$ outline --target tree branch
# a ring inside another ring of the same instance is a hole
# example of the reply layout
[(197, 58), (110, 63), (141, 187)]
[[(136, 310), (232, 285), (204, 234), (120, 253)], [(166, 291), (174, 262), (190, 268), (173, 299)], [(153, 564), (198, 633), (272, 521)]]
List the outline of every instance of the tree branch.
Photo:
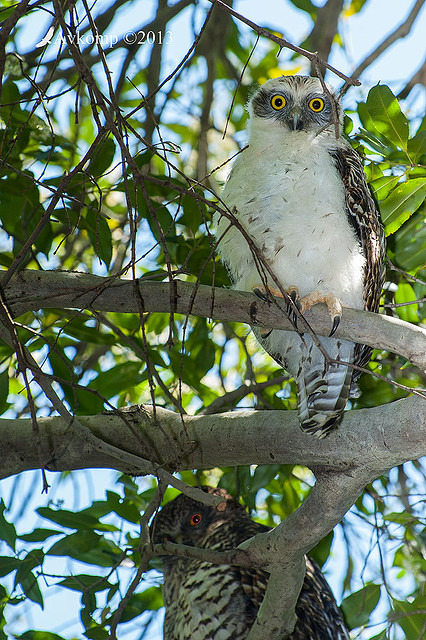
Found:
[[(85, 438), (84, 446), (69, 422), (60, 417), (37, 418), (40, 434), (40, 448), (46, 470), (59, 471), (87, 468), (112, 468), (131, 474), (155, 473), (157, 469), (177, 470), (258, 464), (300, 464), (315, 469), (316, 474), (322, 470), (340, 472), (350, 475), (355, 468), (365, 468), (371, 481), (388, 469), (426, 454), (426, 417), (424, 400), (414, 396), (378, 407), (346, 412), (339, 428), (325, 439), (319, 440), (300, 431), (296, 411), (238, 411), (224, 414), (201, 416), (184, 416), (157, 406), (155, 412), (151, 406), (133, 407), (123, 412), (119, 411), (91, 416), (79, 416), (79, 423), (93, 434), (93, 439)], [(0, 450), (0, 479), (27, 470), (40, 468), (39, 454), (33, 444), (31, 419), (1, 419), (0, 424), (2, 443)], [(117, 448), (123, 451), (122, 459), (117, 454)], [(138, 467), (138, 458), (146, 465)]]
[[(138, 283), (138, 297), (133, 281), (102, 277), (78, 272), (40, 271), (21, 271), (13, 277), (2, 292), (12, 314), (16, 316), (28, 311), (46, 308), (70, 308), (129, 313), (138, 313), (141, 298), (145, 312), (158, 312), (188, 314), (204, 317), (211, 317), (219, 321), (243, 322), (253, 326), (289, 330), (294, 330), (285, 310), (285, 304), (278, 298), (272, 303), (264, 302), (251, 293), (194, 284), (177, 280), (173, 281), (173, 308), (171, 308), (171, 284), (140, 279)], [(344, 308), (341, 323), (334, 337), (348, 339), (399, 354), (421, 369), (426, 369), (426, 331), (422, 328), (391, 317), (368, 312)], [(327, 336), (331, 330), (329, 314), (324, 305), (316, 305), (305, 314), (306, 319), (318, 335)]]
[(402, 23), (373, 50), (358, 66), (354, 71), (351, 76), (352, 79), (358, 78), (365, 69), (369, 66), (387, 49), (398, 39), (406, 37), (409, 33), (414, 22), (417, 16), (425, 2), (425, 0), (417, 0), (405, 21)]
[[(164, 469), (209, 468), (219, 466), (257, 464), (302, 464), (311, 468), (317, 477), (316, 485), (302, 505), (271, 532), (255, 536), (225, 558), (216, 556), (214, 551), (205, 559), (206, 550), (170, 548), (164, 551), (190, 557), (200, 553), (206, 561), (222, 561), (267, 569), (271, 575), (267, 591), (249, 640), (260, 640), (266, 632), (270, 640), (282, 638), (283, 630), (290, 633), (294, 625), (294, 610), (304, 573), (303, 556), (340, 521), (367, 484), (393, 467), (426, 454), (426, 421), (423, 401), (416, 396), (372, 409), (346, 412), (338, 430), (321, 441), (305, 434), (299, 429), (296, 411), (246, 411), (210, 416), (184, 416), (156, 407), (155, 418), (152, 407), (134, 407), (124, 412), (125, 420), (116, 413), (94, 416), (79, 417), (80, 423), (93, 434), (93, 443), (108, 443), (107, 447), (93, 446), (91, 439), (85, 439), (84, 446), (67, 421), (61, 418), (39, 418), (40, 446), (48, 470), (57, 471), (94, 467), (111, 467), (135, 474), (135, 466), (128, 467), (128, 452), (144, 461), (151, 456), (151, 464), (162, 476)], [(2, 447), (0, 451), (1, 476), (5, 477), (24, 470), (39, 467), (40, 461), (32, 442), (32, 420), (1, 420)], [(126, 443), (122, 463), (115, 455), (115, 448), (122, 447)], [(114, 448), (113, 458), (107, 455), (108, 446)]]
[(230, 14), (237, 19), (251, 27), (256, 33), (269, 39), (278, 44), (280, 49), (287, 48), (309, 59), (314, 64), (325, 67), (341, 78), (345, 80), (346, 83), (357, 86), (362, 83), (353, 76), (349, 78), (325, 61), (319, 58), (317, 53), (308, 51), (293, 44), (284, 39), (277, 36), (266, 29), (258, 25), (237, 12), (220, 0), (208, 0)]
[[(283, 633), (292, 633), (296, 620), (294, 612), (305, 571), (304, 555), (330, 531), (335, 527), (356, 500), (368, 482), (369, 475), (365, 467), (359, 466), (349, 474), (345, 472), (331, 473), (317, 473), (317, 481), (312, 491), (302, 505), (271, 532), (258, 535), (239, 546), (243, 549), (249, 550), (250, 556), (262, 558), (271, 574), (266, 593), (255, 622), (247, 640), (262, 640), (266, 635), (271, 640), (281, 640)], [(281, 558), (285, 558), (284, 567)]]
[[(306, 40), (304, 44), (308, 46), (312, 50), (317, 52), (321, 59), (328, 60), (333, 42), (335, 37), (338, 32), (338, 21), (343, 8), (343, 0), (328, 0), (323, 6), (318, 8), (313, 28)], [(311, 75), (316, 75), (316, 68), (313, 64), (311, 70)], [(325, 73), (325, 69), (320, 67), (322, 77)]]

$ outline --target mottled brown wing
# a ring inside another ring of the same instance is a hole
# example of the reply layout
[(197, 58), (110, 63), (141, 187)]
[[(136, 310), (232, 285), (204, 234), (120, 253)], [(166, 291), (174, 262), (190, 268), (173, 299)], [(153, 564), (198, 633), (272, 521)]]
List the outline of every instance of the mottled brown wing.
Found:
[[(356, 233), (366, 259), (366, 264), (364, 276), (364, 309), (373, 312), (378, 312), (380, 298), (383, 286), (385, 275), (384, 259), (386, 246), (384, 232), (378, 208), (369, 190), (361, 159), (357, 152), (348, 145), (330, 152), (334, 159), (341, 176), (345, 189), (346, 207), (348, 218)], [(370, 346), (356, 344), (354, 363), (359, 366), (364, 366), (369, 362), (372, 350)], [(358, 377), (361, 373), (354, 371), (354, 378)]]

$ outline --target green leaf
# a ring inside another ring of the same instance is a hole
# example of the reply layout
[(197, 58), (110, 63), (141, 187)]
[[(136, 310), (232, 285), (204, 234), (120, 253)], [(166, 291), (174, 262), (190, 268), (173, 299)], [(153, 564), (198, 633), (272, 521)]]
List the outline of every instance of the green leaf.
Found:
[(417, 298), (412, 286), (408, 282), (403, 282), (399, 284), (394, 296), (394, 300), (396, 304), (405, 304), (405, 306), (400, 307), (396, 309), (398, 315), (402, 320), (416, 324), (419, 320), (418, 312), (419, 308), (418, 304), (412, 304), (406, 305), (406, 304), (415, 301)]
[(20, 567), (23, 561), (18, 558), (6, 556), (0, 556), (0, 577), (7, 575)]
[[(109, 514), (112, 510), (110, 506), (106, 500), (97, 500), (92, 502), (90, 506), (80, 512), (80, 514), (86, 514), (94, 517), (98, 520), (103, 517)], [(102, 523), (98, 523), (102, 526), (96, 528), (100, 530), (118, 531), (116, 527), (112, 525), (104, 525)], [(106, 530), (102, 527), (107, 526)]]
[(204, 204), (196, 200), (197, 193), (194, 193), (194, 196), (190, 195), (184, 195), (181, 199), (180, 203), (182, 210), (182, 214), (178, 221), (179, 224), (187, 225), (195, 234), (199, 226), (203, 224), (205, 219), (203, 216), (206, 208)]
[(18, 571), (15, 579), (15, 583), (19, 583), (21, 586), (26, 596), (32, 601), (40, 605), (42, 609), (44, 608), (43, 597), (35, 575), (34, 575), (32, 571), (28, 571), (22, 567)]
[(419, 208), (424, 201), (426, 193), (426, 179), (422, 178), (416, 178), (399, 184), (392, 190), (387, 198), (380, 204), (380, 210), (383, 224), (385, 225), (386, 235), (391, 235)]
[(124, 610), (120, 620), (120, 623), (128, 622), (138, 616), (144, 611), (149, 610), (157, 610), (163, 606), (163, 601), (160, 587), (150, 587), (144, 591), (133, 595), (128, 602)]
[(369, 622), (370, 615), (377, 605), (380, 598), (380, 586), (372, 583), (369, 583), (360, 590), (351, 594), (342, 601), (341, 608), (344, 614), (346, 622), (351, 629), (365, 625)]
[(112, 256), (112, 235), (107, 221), (100, 211), (96, 212), (88, 209), (86, 215), (87, 231), (96, 255), (104, 262), (107, 268), (109, 267)]
[(104, 567), (110, 567), (115, 565), (123, 557), (123, 553), (120, 548), (112, 542), (93, 532), (89, 531), (85, 531), (68, 535), (57, 542), (48, 550), (48, 555), (61, 556), (69, 556), (81, 562)]
[(310, 550), (309, 555), (322, 567), (330, 556), (330, 551), (332, 543), (334, 538), (334, 533), (332, 529), (315, 547)]
[(101, 540), (101, 536), (91, 531), (84, 531), (65, 536), (58, 541), (54, 543), (47, 553), (49, 555), (65, 556), (69, 555), (74, 558), (80, 556), (96, 547)]
[(57, 634), (47, 631), (37, 630), (29, 630), (22, 634), (23, 635), (16, 636), (17, 640), (66, 640), (61, 636)]
[(424, 217), (420, 211), (411, 217), (392, 237), (397, 258), (397, 263), (399, 267), (406, 271), (416, 273), (419, 267), (425, 263), (424, 254), (426, 243), (426, 226), (424, 223)]
[(420, 542), (417, 544), (413, 542), (409, 545), (403, 545), (396, 550), (394, 555), (393, 566), (401, 567), (405, 571), (416, 579), (417, 579), (421, 582), (426, 572), (426, 559), (424, 556), (424, 543)]
[(312, 0), (291, 0), (292, 4), (299, 9), (308, 13), (313, 17), (317, 15), (318, 9), (311, 1)]
[(53, 530), (42, 528), (36, 528), (31, 532), (27, 534), (23, 534), (18, 536), (19, 539), (28, 542), (41, 542), (54, 535), (63, 534), (63, 531), (59, 530)]
[(31, 570), (36, 567), (42, 565), (44, 558), (44, 553), (43, 549), (39, 548), (38, 549), (34, 549), (27, 553), (26, 557), (22, 561), (21, 566), (19, 570), (23, 569), (24, 570)]
[(19, 636), (16, 636), (17, 640), (65, 640), (64, 636), (58, 636), (58, 634), (50, 631), (37, 631), (31, 630), (26, 632)]
[(115, 150), (116, 149), (114, 139), (109, 137), (99, 145), (96, 150), (88, 165), (87, 172), (94, 176), (95, 178), (101, 176), (109, 168), (113, 161)]
[(421, 157), (426, 153), (426, 131), (420, 131), (412, 138), (408, 142), (408, 153), (413, 163), (419, 162)]
[(0, 539), (5, 541), (12, 550), (15, 551), (15, 545), (17, 536), (15, 528), (13, 524), (7, 521), (4, 515), (4, 511), (7, 509), (2, 499), (0, 501)]
[(405, 634), (405, 640), (419, 640), (424, 629), (426, 614), (426, 596), (420, 596), (411, 602), (405, 602), (394, 600), (392, 602), (395, 612), (403, 615), (397, 618), (398, 625), (402, 628)]
[(123, 499), (117, 494), (111, 491), (106, 490), (106, 493), (109, 504), (111, 508), (119, 517), (124, 519), (132, 523), (138, 523), (140, 519), (140, 508), (133, 502), (129, 499)]
[(409, 131), (408, 120), (401, 110), (398, 101), (391, 91), (388, 86), (378, 84), (370, 90), (367, 98), (366, 105), (368, 111), (372, 119), (375, 129), (401, 149), (406, 150), (407, 146)]
[(64, 527), (72, 529), (96, 529), (99, 523), (97, 519), (89, 514), (78, 512), (74, 512), (63, 509), (59, 509), (55, 510), (49, 507), (41, 507), (36, 510), (39, 515)]
[(100, 626), (93, 626), (88, 629), (82, 634), (90, 640), (108, 640), (110, 637), (110, 635), (106, 629), (99, 625)]
[[(2, 414), (8, 409), (9, 405), (7, 401), (8, 396), (9, 392), (9, 373), (7, 369), (0, 373), (0, 413)], [(1, 532), (1, 523), (0, 526), (0, 539), (2, 535)], [(0, 524), (1, 522), (1, 516), (0, 514)]]
[(370, 182), (371, 189), (372, 188), (377, 199), (379, 203), (385, 199), (393, 188), (398, 184), (400, 180), (400, 176), (382, 176)]
[(108, 589), (112, 586), (105, 577), (85, 574), (80, 574), (78, 575), (68, 577), (58, 583), (58, 586), (66, 587), (71, 590), (85, 592), (89, 590), (96, 592)]
[(106, 398), (110, 398), (129, 388), (137, 386), (141, 381), (141, 366), (140, 362), (133, 362), (129, 361), (117, 365), (106, 371), (100, 372), (98, 376), (88, 384), (88, 388), (98, 390)]

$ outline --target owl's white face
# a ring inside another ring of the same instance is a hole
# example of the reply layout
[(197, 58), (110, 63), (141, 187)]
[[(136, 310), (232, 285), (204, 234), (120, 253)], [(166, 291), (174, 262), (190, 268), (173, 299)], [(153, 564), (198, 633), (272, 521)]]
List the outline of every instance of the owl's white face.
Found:
[(326, 93), (318, 79), (304, 76), (284, 76), (277, 79), (269, 80), (256, 92), (250, 101), (249, 108), (251, 127), (257, 119), (271, 120), (282, 126), (288, 131), (304, 131), (308, 133), (314, 133), (330, 124), (333, 128), (333, 103), (336, 108), (337, 118), (341, 119), (341, 111), (340, 106), (334, 96)]

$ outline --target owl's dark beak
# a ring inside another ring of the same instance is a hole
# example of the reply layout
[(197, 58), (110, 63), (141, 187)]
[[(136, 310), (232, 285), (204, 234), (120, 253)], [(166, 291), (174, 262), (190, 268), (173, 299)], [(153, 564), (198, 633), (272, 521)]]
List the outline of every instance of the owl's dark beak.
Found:
[(304, 121), (302, 120), (300, 112), (296, 111), (292, 111), (289, 116), (287, 120), (287, 124), (290, 130), (295, 130), (293, 131), (300, 130), (298, 131), (303, 130), (304, 126)]

